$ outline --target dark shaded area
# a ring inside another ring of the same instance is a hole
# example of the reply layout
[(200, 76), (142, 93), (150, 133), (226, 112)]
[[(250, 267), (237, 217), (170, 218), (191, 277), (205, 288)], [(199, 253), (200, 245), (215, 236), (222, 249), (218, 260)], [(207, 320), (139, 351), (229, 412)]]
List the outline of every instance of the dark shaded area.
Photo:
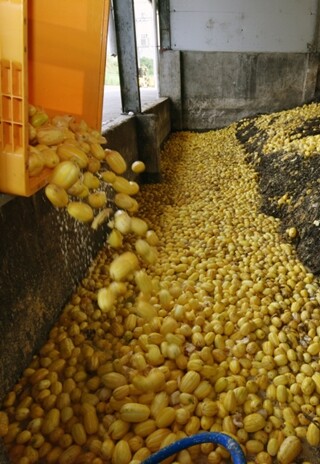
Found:
[(46, 340), (49, 332), (75, 287), (87, 271), (89, 265), (102, 246), (107, 234), (107, 226), (103, 225), (96, 231), (87, 226), (76, 222), (66, 212), (55, 209), (46, 198), (43, 190), (29, 198), (18, 197), (8, 203), (0, 209), (0, 228), (1, 232), (0, 251), (0, 350), (1, 354), (0, 383), (0, 404), (6, 394), (19, 378), (24, 368), (30, 363), (32, 356)]
[[(286, 152), (282, 150), (276, 151), (270, 154), (265, 154), (262, 147), (268, 138), (267, 129), (261, 130), (256, 125), (259, 116), (250, 118), (246, 118), (238, 123), (237, 138), (243, 145), (246, 151), (248, 162), (253, 165), (259, 176), (259, 186), (262, 197), (261, 211), (267, 214), (279, 218), (281, 222), (281, 231), (285, 240), (289, 240), (295, 245), (299, 258), (308, 269), (315, 274), (320, 274), (320, 156), (316, 154), (306, 157), (296, 152)], [(297, 121), (298, 125), (290, 132), (289, 136), (298, 134), (300, 140), (309, 135), (315, 135), (320, 133), (320, 118), (313, 118), (301, 122)], [(287, 228), (297, 228), (297, 236), (291, 239), (286, 232)], [(277, 114), (269, 122), (268, 128), (272, 129), (273, 124), (277, 121)]]
[(302, 134), (315, 135), (320, 134), (320, 117), (316, 117), (318, 118), (312, 118), (308, 120), (303, 122), (300, 126), (297, 127), (295, 131), (292, 131), (292, 134)]
[(1, 441), (0, 443), (0, 463), (3, 464), (10, 464), (9, 458), (6, 452), (2, 443)]

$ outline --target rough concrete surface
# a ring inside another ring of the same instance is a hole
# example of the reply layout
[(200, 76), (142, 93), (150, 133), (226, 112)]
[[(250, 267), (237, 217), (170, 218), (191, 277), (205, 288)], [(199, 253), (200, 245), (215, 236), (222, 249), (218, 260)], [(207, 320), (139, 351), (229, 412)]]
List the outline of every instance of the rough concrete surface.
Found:
[(1, 303), (0, 324), (0, 350), (1, 354), (0, 375), (0, 405), (5, 394), (18, 379), (22, 371), (30, 361), (34, 352), (43, 342), (76, 284), (85, 273), (89, 264), (98, 251), (106, 237), (107, 229), (103, 226), (97, 233), (83, 225), (75, 223), (66, 213), (55, 210), (45, 196), (43, 190), (30, 198), (16, 198), (1, 208), (0, 223), (1, 236), (0, 249), (0, 299)]
[(241, 118), (263, 112), (279, 111), (284, 108), (290, 108), (312, 100), (315, 95), (318, 65), (317, 55), (306, 53), (261, 53), (178, 51), (163, 51), (161, 57), (162, 68), (167, 70), (160, 75), (160, 95), (170, 97), (173, 106), (172, 117), (172, 129), (201, 130), (208, 130), (214, 128), (223, 127)]

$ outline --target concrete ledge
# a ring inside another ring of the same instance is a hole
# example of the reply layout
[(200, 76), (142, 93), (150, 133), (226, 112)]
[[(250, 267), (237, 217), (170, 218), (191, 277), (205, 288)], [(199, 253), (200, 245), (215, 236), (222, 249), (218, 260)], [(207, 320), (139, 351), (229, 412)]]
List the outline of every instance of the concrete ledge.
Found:
[[(137, 124), (135, 116), (121, 116), (103, 127), (103, 134), (107, 140), (106, 147), (114, 149), (120, 152), (125, 159), (129, 167), (135, 160), (139, 159), (138, 146)], [(130, 179), (134, 178), (134, 174), (128, 168), (127, 174)]]
[[(140, 177), (141, 182), (158, 182), (160, 179), (160, 150), (162, 145), (167, 138), (171, 131), (170, 107), (171, 107), (169, 98), (161, 98), (153, 103), (145, 106), (142, 113), (131, 116), (122, 116), (103, 127), (103, 133), (107, 139), (107, 147), (117, 149), (126, 160), (129, 166), (136, 160), (142, 160), (146, 165), (146, 170)], [(134, 179), (134, 175), (128, 170), (127, 176)]]
[(157, 116), (157, 127), (156, 127), (158, 142), (161, 147), (164, 142), (168, 137), (171, 132), (171, 120), (170, 116), (171, 110), (171, 103), (169, 98), (159, 98), (155, 103), (147, 105), (144, 108), (142, 114), (153, 114)]

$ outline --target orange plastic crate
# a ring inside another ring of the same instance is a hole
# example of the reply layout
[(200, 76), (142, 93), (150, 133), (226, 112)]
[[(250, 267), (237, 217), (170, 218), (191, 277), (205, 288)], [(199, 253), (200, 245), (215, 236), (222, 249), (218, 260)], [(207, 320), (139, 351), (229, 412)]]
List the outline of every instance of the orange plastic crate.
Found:
[(105, 69), (107, 34), (110, 0), (0, 0), (0, 167), (0, 192), (26, 196), (32, 195), (46, 184), (50, 172), (47, 168), (39, 176), (29, 178), (26, 167), (28, 159), (28, 103), (41, 107), (51, 116), (59, 114), (72, 114), (79, 120), (83, 119), (93, 128), (100, 130), (101, 126)]

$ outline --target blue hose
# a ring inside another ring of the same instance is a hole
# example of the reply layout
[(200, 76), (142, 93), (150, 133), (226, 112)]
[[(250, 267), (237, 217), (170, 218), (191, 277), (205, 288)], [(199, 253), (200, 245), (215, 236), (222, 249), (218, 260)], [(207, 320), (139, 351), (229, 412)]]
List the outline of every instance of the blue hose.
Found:
[(161, 449), (142, 462), (142, 464), (160, 464), (165, 459), (183, 450), (192, 446), (210, 442), (211, 443), (223, 446), (230, 454), (234, 464), (246, 464), (246, 458), (240, 446), (237, 441), (226, 434), (218, 432), (204, 432), (188, 437), (186, 437)]

